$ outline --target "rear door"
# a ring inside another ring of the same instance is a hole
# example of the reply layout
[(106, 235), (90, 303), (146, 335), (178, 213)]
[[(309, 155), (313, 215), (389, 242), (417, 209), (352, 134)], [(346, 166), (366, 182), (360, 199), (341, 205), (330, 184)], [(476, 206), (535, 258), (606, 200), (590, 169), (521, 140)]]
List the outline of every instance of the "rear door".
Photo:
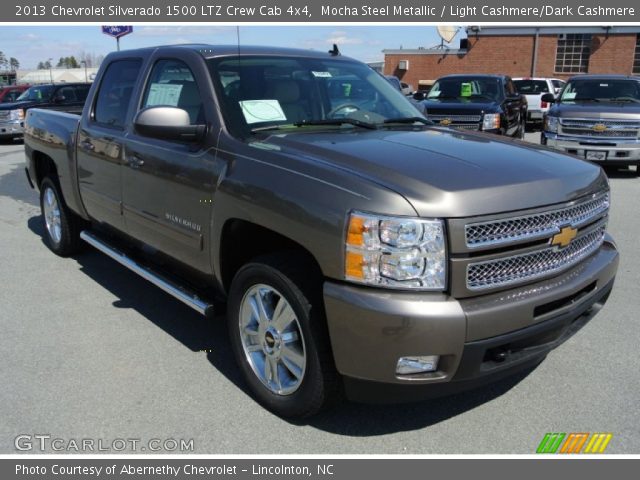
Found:
[[(211, 273), (209, 244), (213, 195), (221, 166), (216, 163), (214, 148), (216, 137), (209, 128), (210, 134), (204, 142), (197, 144), (144, 137), (131, 126), (125, 142), (125, 164), (123, 174), (123, 205), (127, 231), (133, 237), (183, 263), (203, 273)], [(141, 94), (138, 109), (160, 105), (177, 107), (186, 110), (193, 125), (210, 125), (215, 116), (209, 75), (202, 57), (192, 52), (181, 49), (180, 57), (165, 53), (152, 60), (145, 87)], [(202, 100), (208, 95), (208, 101)]]
[(124, 160), (123, 146), (126, 123), (135, 85), (143, 63), (141, 58), (117, 59), (109, 64), (99, 80), (99, 84), (92, 105), (88, 107), (80, 122), (77, 143), (77, 156), (79, 187), (84, 206), (92, 218), (122, 231), (125, 230), (122, 212), (122, 167)]

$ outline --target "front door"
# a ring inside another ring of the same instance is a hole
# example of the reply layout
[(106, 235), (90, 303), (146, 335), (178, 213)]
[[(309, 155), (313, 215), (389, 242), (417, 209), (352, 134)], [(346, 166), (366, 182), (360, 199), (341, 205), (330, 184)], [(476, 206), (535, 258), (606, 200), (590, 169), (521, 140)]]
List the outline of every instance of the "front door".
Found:
[[(195, 269), (204, 273), (211, 272), (209, 238), (213, 196), (218, 175), (215, 159), (209, 140), (197, 145), (184, 142), (147, 138), (137, 134), (133, 126), (127, 136), (125, 147), (125, 169), (123, 173), (123, 205), (126, 227), (129, 235)], [(187, 111), (193, 124), (207, 124), (208, 111), (201, 97), (203, 86), (198, 84), (194, 71), (202, 67), (193, 59), (162, 58), (156, 60), (152, 68), (140, 102), (140, 109), (158, 105), (178, 107)]]

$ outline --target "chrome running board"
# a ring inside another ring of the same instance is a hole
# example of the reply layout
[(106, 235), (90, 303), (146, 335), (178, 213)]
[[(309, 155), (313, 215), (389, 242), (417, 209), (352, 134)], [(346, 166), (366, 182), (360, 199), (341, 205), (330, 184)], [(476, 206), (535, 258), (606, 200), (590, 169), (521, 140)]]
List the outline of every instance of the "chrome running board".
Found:
[(104, 241), (89, 231), (84, 230), (80, 234), (80, 238), (95, 248), (172, 296), (205, 316), (209, 316), (213, 317), (214, 309), (213, 305), (201, 299), (193, 292), (183, 287), (163, 276), (155, 272), (150, 268), (138, 263)]

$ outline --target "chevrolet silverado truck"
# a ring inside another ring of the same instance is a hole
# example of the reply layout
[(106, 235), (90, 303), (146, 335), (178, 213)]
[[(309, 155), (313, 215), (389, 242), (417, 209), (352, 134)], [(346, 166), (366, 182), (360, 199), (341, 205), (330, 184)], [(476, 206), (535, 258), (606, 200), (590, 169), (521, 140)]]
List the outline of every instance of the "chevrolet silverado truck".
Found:
[(258, 401), (282, 417), (305, 417), (342, 396), (368, 402), (400, 402), (436, 396), (486, 383), (535, 365), (594, 316), (610, 295), (618, 264), (618, 252), (606, 230), (610, 197), (607, 177), (599, 167), (574, 157), (492, 135), (443, 128), (430, 123), (386, 79), (362, 63), (338, 54), (265, 47), (187, 45), (130, 50), (109, 54), (101, 66), (81, 116), (39, 109), (28, 110), (25, 128), (27, 180), (39, 189), (46, 244), (59, 256), (73, 255), (84, 241), (204, 315), (212, 316), (219, 305), (225, 305), (230, 343), (240, 371)]
[(548, 93), (554, 94), (554, 99), (557, 94), (559, 94), (566, 82), (562, 80), (553, 78), (538, 78), (525, 77), (521, 78), (514, 78), (513, 83), (519, 93), (524, 95), (527, 100), (527, 124), (542, 124), (545, 115), (550, 107), (550, 102), (542, 101), (542, 96)]
[[(527, 98), (518, 92), (511, 78), (503, 75), (478, 75), (458, 74), (445, 76), (438, 79), (421, 103), (428, 119), (439, 125), (460, 129), (481, 131), (518, 138), (524, 138), (527, 116)], [(418, 92), (418, 99), (425, 94)]]
[(580, 75), (570, 79), (557, 100), (550, 94), (543, 95), (542, 100), (553, 104), (546, 115), (541, 140), (542, 144), (561, 151), (581, 157), (604, 166), (636, 166), (636, 174), (640, 175), (640, 77), (616, 75)]
[(40, 85), (31, 87), (25, 91), (13, 102), (0, 104), (0, 140), (10, 140), (23, 136), (23, 130), (25, 114), (30, 108), (37, 107), (43, 109), (45, 108), (72, 113), (81, 113), (91, 84), (85, 83), (62, 83), (58, 84)]

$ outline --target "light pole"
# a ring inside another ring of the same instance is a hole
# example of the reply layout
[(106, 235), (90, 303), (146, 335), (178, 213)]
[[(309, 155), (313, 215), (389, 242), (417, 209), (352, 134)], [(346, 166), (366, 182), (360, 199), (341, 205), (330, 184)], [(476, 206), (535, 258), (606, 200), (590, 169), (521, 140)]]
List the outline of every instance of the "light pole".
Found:
[(80, 64), (84, 64), (85, 74), (85, 83), (88, 83), (87, 66), (87, 62), (84, 60), (83, 59), (80, 63)]
[(50, 76), (50, 80), (52, 84), (54, 83), (53, 79), (52, 70), (52, 64), (53, 58), (49, 58), (48, 60), (49, 66)]

